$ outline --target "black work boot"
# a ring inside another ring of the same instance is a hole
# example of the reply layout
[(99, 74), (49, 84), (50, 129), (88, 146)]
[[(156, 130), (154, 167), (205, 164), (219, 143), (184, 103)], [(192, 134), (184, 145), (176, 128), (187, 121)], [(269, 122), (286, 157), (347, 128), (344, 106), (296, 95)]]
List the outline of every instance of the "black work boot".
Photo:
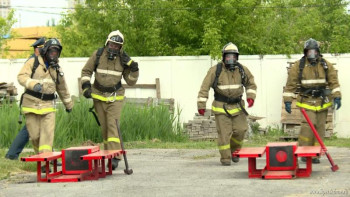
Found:
[[(57, 160), (57, 166), (62, 166), (62, 163), (61, 162)], [(53, 160), (49, 162), (51, 163), (49, 164), (52, 164), (53, 166), (54, 162)]]
[[(46, 166), (41, 166), (41, 171), (42, 173), (46, 173)], [(49, 173), (51, 173), (51, 169), (49, 167)]]
[(315, 164), (319, 164), (320, 162), (319, 158), (312, 158), (312, 163)]
[(307, 160), (306, 157), (301, 157), (301, 161), (304, 162), (308, 161)]
[(232, 162), (236, 163), (239, 162), (239, 157), (232, 157)]
[(120, 159), (114, 158), (113, 157), (111, 161), (112, 163), (112, 170), (115, 170), (118, 166), (118, 162), (119, 164)]

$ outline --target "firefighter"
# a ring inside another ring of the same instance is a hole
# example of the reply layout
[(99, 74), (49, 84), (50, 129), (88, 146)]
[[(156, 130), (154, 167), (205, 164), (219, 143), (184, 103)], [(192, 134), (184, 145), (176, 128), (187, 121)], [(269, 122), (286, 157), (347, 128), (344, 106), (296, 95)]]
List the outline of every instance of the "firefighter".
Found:
[(215, 66), (211, 67), (203, 81), (198, 95), (197, 102), (198, 112), (200, 115), (204, 115), (208, 98), (208, 93), (211, 86), (214, 90), (214, 96), (215, 98), (212, 104), (212, 111), (215, 115), (215, 118), (218, 135), (218, 146), (221, 157), (220, 161), (222, 165), (227, 166), (231, 165), (231, 160), (236, 163), (240, 160), (237, 156), (232, 158), (232, 153), (242, 147), (244, 135), (248, 128), (247, 119), (248, 114), (244, 108), (245, 103), (242, 97), (245, 88), (248, 107), (252, 107), (256, 96), (256, 90), (257, 88), (253, 76), (246, 66), (241, 65), (238, 61), (239, 52), (237, 46), (230, 42), (223, 47), (222, 52), (222, 61)]
[[(325, 130), (325, 126), (328, 110), (333, 104), (337, 111), (341, 106), (341, 96), (340, 87), (336, 71), (333, 65), (321, 56), (319, 44), (315, 39), (309, 38), (304, 45), (304, 55), (300, 60), (296, 61), (289, 71), (288, 78), (283, 95), (285, 106), (285, 110), (289, 113), (291, 113), (291, 105), (296, 91), (299, 91), (297, 98), (296, 106), (305, 109), (310, 119), (313, 123), (322, 140), (324, 138)], [(306, 120), (302, 117), (301, 129), (298, 138), (298, 142), (300, 146), (314, 146), (319, 145), (313, 133)], [(320, 163), (319, 158), (313, 158), (312, 163)], [(306, 158), (302, 158), (302, 161), (306, 161)]]
[(25, 87), (25, 91), (21, 99), (21, 109), (26, 118), (26, 126), (28, 130), (30, 139), (32, 141), (35, 153), (52, 152), (52, 148), (54, 136), (55, 124), (55, 108), (56, 90), (65, 107), (67, 112), (71, 112), (73, 105), (62, 70), (58, 64), (58, 59), (62, 49), (60, 42), (56, 39), (49, 39), (44, 45), (39, 56), (29, 59), (24, 65), (17, 76), (20, 84)]
[[(12, 143), (8, 151), (5, 156), (5, 158), (13, 160), (17, 160), (24, 147), (27, 143), (29, 140), (29, 135), (26, 126), (24, 126), (18, 133), (16, 137)], [(41, 37), (32, 44), (31, 47), (33, 47), (33, 49), (34, 53), (29, 57), (27, 61), (31, 58), (35, 58), (35, 56), (39, 56), (40, 55), (40, 51), (42, 48), (45, 42), (45, 37)]]
[[(132, 60), (123, 49), (124, 37), (122, 33), (118, 30), (110, 32), (103, 48), (101, 48), (94, 52), (85, 65), (82, 70), (81, 79), (83, 94), (86, 98), (92, 98), (95, 110), (97, 113), (98, 119), (100, 123), (102, 135), (104, 142), (104, 150), (117, 150), (121, 149), (120, 141), (115, 120), (120, 118), (124, 97), (125, 89), (122, 87), (121, 82), (122, 76), (128, 85), (135, 85), (139, 76), (139, 72), (138, 63)], [(121, 156), (112, 159), (112, 170), (116, 169), (121, 158)], [(93, 85), (90, 84), (91, 76), (95, 71), (95, 79)]]

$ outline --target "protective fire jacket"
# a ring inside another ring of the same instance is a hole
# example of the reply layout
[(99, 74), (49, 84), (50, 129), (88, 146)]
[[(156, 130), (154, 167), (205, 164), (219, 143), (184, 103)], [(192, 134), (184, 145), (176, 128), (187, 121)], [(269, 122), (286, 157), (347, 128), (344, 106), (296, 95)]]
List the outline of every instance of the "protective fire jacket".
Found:
[[(47, 69), (44, 62), (42, 57), (38, 55), (39, 64), (37, 68), (34, 73), (33, 77), (31, 78), (35, 58), (30, 58), (24, 65), (20, 71), (17, 77), (19, 83), (24, 86), (26, 90), (33, 91), (34, 86), (38, 83), (42, 85), (42, 90), (37, 94), (44, 95), (52, 95), (57, 91), (60, 98), (67, 109), (72, 109), (73, 103), (69, 92), (66, 84), (65, 77), (57, 74), (55, 69), (51, 66)], [(46, 114), (55, 111), (54, 99), (50, 100), (44, 100), (25, 93), (23, 96), (22, 107), (22, 111), (24, 114), (29, 113), (41, 114)], [(59, 68), (59, 72), (63, 74), (62, 68)], [(59, 83), (55, 83), (58, 75), (59, 77), (58, 79)]]
[[(254, 77), (251, 73), (247, 67), (243, 66), (244, 72), (246, 76), (246, 82), (243, 86), (242, 82), (242, 78), (238, 68), (235, 68), (234, 71), (229, 71), (222, 61), (222, 70), (219, 76), (218, 80), (218, 84), (214, 91), (226, 97), (233, 98), (239, 98), (243, 95), (245, 86), (246, 92), (246, 98), (250, 98), (255, 100), (257, 87), (254, 81)], [(208, 94), (210, 88), (214, 82), (216, 76), (217, 64), (216, 66), (211, 67), (208, 72), (202, 83), (197, 99), (197, 105), (198, 109), (206, 109), (206, 103), (208, 99)], [(214, 100), (212, 104), (212, 111), (216, 114), (226, 114), (223, 106), (225, 102)], [(226, 107), (227, 111), (233, 116), (243, 113), (239, 103), (233, 104), (227, 104)], [(245, 101), (241, 100), (242, 106), (244, 106), (244, 102)]]
[[(337, 74), (335, 69), (333, 65), (325, 59), (328, 69), (326, 71), (319, 58), (316, 65), (313, 67), (305, 57), (305, 64), (304, 68), (302, 72), (301, 80), (299, 82), (299, 70), (300, 60), (296, 61), (289, 71), (289, 73), (286, 86), (283, 94), (284, 102), (291, 102), (296, 95), (295, 93), (300, 83), (301, 88), (300, 92), (297, 97), (297, 101), (296, 105), (301, 108), (308, 110), (317, 111), (322, 111), (327, 109), (332, 106), (332, 102), (333, 98), (337, 97), (341, 98), (340, 86), (338, 80)], [(312, 91), (319, 89), (329, 89), (330, 95), (318, 96), (320, 95), (314, 96), (312, 95)], [(307, 94), (304, 92), (308, 91)]]
[[(100, 57), (98, 66), (95, 65), (96, 60), (96, 56), (97, 50), (94, 52), (87, 62), (82, 70), (81, 77), (81, 83), (90, 82), (92, 74), (95, 72), (95, 80), (92, 86), (92, 98), (95, 99), (107, 102), (111, 102), (125, 99), (124, 98), (125, 90), (122, 86), (117, 91), (111, 92), (101, 91), (96, 88), (96, 83), (104, 87), (114, 87), (120, 82), (123, 77), (127, 84), (131, 86), (136, 84), (139, 76), (139, 71), (131, 72), (129, 65), (132, 60), (128, 62), (122, 62), (123, 60), (118, 56), (113, 60), (109, 60), (107, 50), (105, 49)], [(120, 53), (124, 53), (122, 49)], [(95, 70), (96, 66), (96, 72)]]

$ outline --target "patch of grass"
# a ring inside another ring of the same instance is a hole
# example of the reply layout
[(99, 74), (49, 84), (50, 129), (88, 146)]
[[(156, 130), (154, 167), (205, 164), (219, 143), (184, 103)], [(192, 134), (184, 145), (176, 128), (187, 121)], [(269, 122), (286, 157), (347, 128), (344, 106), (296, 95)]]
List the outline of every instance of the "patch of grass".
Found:
[[(181, 111), (178, 107), (178, 111), (173, 115), (165, 105), (151, 106), (138, 106), (127, 102), (122, 109), (120, 124), (122, 135), (124, 141), (136, 141), (158, 139), (162, 140), (164, 142), (178, 142), (185, 141), (189, 138), (184, 133), (180, 119)], [(92, 105), (92, 101), (84, 98), (76, 99), (72, 113), (66, 113), (63, 105), (57, 105), (55, 134), (54, 143), (54, 147), (60, 147), (64, 148), (79, 145), (83, 142), (90, 140), (96, 143), (102, 143), (102, 138), (100, 128), (97, 124), (93, 116), (89, 111), (89, 109)], [(1, 122), (0, 127), (0, 147), (5, 148), (9, 147), (18, 132), (24, 125), (24, 123), (21, 125), (17, 124), (19, 112), (19, 108), (16, 104), (12, 105), (6, 103), (1, 106), (0, 115)]]
[[(6, 179), (10, 177), (13, 174), (15, 174), (19, 172), (35, 172), (36, 170), (36, 162), (22, 162), (18, 160), (9, 160), (4, 158), (6, 153), (7, 152), (3, 149), (1, 150), (0, 151), (0, 180)], [(25, 153), (21, 154), (21, 157), (29, 156), (35, 154), (32, 152), (27, 152), (29, 153)]]

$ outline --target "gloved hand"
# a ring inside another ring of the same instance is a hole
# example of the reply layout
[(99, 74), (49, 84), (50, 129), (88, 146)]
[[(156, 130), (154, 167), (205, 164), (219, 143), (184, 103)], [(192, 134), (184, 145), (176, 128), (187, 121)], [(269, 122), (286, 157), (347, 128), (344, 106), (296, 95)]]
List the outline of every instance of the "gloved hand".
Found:
[(42, 85), (38, 83), (34, 85), (33, 90), (35, 92), (40, 92), (42, 89)]
[(83, 94), (85, 98), (92, 98), (91, 94), (92, 92), (91, 87), (87, 88), (86, 87), (83, 91)]
[(334, 107), (337, 111), (341, 106), (341, 98), (337, 97), (335, 98), (334, 99)]
[(68, 113), (72, 112), (72, 108), (70, 109), (66, 109), (67, 114)]
[(285, 109), (290, 115), (291, 113), (291, 104), (293, 103), (289, 102), (285, 102)]
[(132, 60), (131, 59), (125, 51), (123, 51), (122, 56), (122, 65), (127, 68), (130, 67), (131, 71), (131, 72), (135, 72), (139, 70), (138, 65), (138, 63)]
[(134, 61), (132, 61), (131, 65), (130, 63), (130, 68), (131, 72), (135, 72), (139, 70), (138, 65), (138, 63)]
[(248, 107), (248, 108), (252, 107), (254, 104), (254, 99), (249, 98), (247, 99)]
[(198, 109), (198, 113), (203, 116), (204, 116), (205, 112), (205, 109)]

